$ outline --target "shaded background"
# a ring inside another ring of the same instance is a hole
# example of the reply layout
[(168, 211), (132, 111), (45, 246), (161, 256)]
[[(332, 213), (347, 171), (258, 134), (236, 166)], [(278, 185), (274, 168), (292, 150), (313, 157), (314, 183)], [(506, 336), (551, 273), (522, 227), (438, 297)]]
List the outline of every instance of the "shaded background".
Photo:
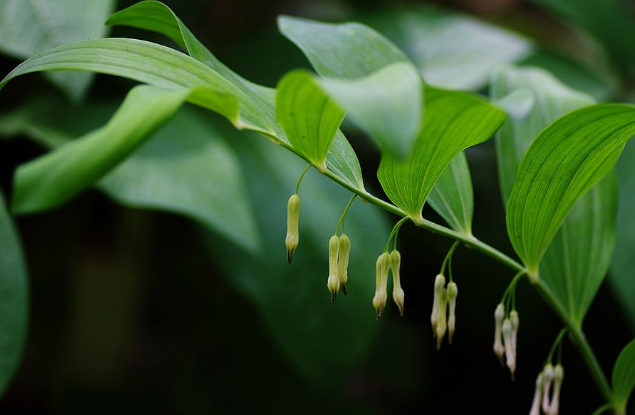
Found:
[[(395, 219), (356, 201), (347, 227), (353, 243), (350, 295), (331, 304), (326, 288), (326, 240), (349, 196), (345, 191), (310, 173), (300, 192), (303, 200), (301, 242), (294, 265), (286, 265), (284, 247), (285, 207), (303, 163), (250, 133), (237, 133), (217, 116), (189, 109), (188, 116), (196, 118), (227, 153), (241, 175), (265, 249), (259, 255), (248, 252), (190, 218), (117, 204), (108, 185), (86, 192), (59, 210), (17, 218), (31, 278), (31, 322), (23, 364), (0, 404), (1, 413), (22, 413), (28, 410), (54, 414), (149, 413), (161, 414), (238, 413), (418, 413), (442, 414), (527, 412), (532, 401), (534, 380), (562, 324), (525, 282), (519, 286), (517, 302), (521, 317), (519, 367), (513, 383), (492, 354), (493, 311), (513, 274), (501, 265), (464, 247), (457, 251), (453, 271), (459, 285), (458, 328), (453, 345), (436, 352), (429, 325), (433, 280), (452, 241), (405, 225), (400, 234), (407, 316), (399, 318), (392, 303), (381, 322), (375, 322), (371, 304), (374, 262)], [(598, 24), (584, 20), (585, 2), (579, 7), (583, 18), (559, 9), (565, 2), (497, 0), (485, 1), (267, 1), (168, 0), (164, 1), (220, 60), (248, 79), (272, 87), (287, 70), (309, 66), (302, 54), (276, 31), (275, 16), (284, 13), (331, 21), (360, 20), (380, 29), (404, 48), (426, 74), (433, 49), (409, 43), (405, 25), (396, 25), (404, 15), (424, 15), (430, 3), (517, 31), (532, 48), (507, 59), (542, 66), (555, 72), (562, 81), (604, 100), (632, 100), (635, 52), (627, 39), (605, 35), (620, 24), (597, 12)], [(41, 76), (30, 76), (5, 88), (0, 99), (0, 108), (5, 114), (43, 97), (60, 103), (52, 123), (68, 120), (56, 129), (74, 137), (104, 123), (133, 83), (122, 79), (98, 75), (83, 104), (73, 104)], [(504, 213), (500, 199), (493, 142), (468, 150), (475, 192), (474, 234), (506, 252), (512, 252), (505, 233)], [(608, 283), (603, 284), (585, 322), (585, 331), (607, 374), (622, 347), (635, 335), (632, 322)], [(561, 414), (589, 413), (603, 402), (571, 342), (564, 343), (565, 378)], [(46, 151), (32, 134), (14, 133), (11, 140), (0, 140), (0, 186), (9, 196), (14, 168)], [(375, 175), (379, 154), (369, 140), (348, 126), (347, 133), (360, 159), (368, 188), (381, 195)], [(479, 66), (451, 75), (467, 82), (462, 88), (486, 91), (485, 82), (472, 79)], [(130, 36), (170, 44), (160, 36), (124, 28), (114, 28), (110, 36)], [(187, 123), (169, 125), (164, 136), (195, 135)], [(431, 46), (445, 20), (437, 16), (426, 23)], [(460, 65), (463, 52), (451, 50), (453, 43), (445, 38), (440, 48)], [(0, 73), (7, 74), (20, 60), (5, 55), (0, 61)], [(209, 187), (222, 187), (222, 172), (211, 172)], [(429, 74), (442, 84), (444, 71)], [(633, 12), (633, 5), (623, 2), (625, 13)], [(430, 209), (424, 216), (441, 221)], [(120, 0), (119, 9), (135, 2)], [(150, 155), (161, 149), (143, 147)]]

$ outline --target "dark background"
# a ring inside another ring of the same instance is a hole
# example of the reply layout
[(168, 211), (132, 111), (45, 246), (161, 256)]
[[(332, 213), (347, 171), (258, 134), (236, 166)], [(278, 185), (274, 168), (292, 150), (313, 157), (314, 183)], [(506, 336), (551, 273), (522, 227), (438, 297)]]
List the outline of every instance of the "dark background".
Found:
[[(22, 367), (0, 403), (0, 413), (80, 414), (145, 413), (163, 414), (238, 413), (355, 413), (504, 414), (529, 412), (536, 376), (562, 324), (524, 280), (518, 288), (517, 299), (521, 320), (518, 372), (513, 383), (492, 354), (493, 311), (512, 274), (501, 265), (464, 247), (455, 256), (454, 273), (459, 283), (458, 330), (453, 345), (436, 352), (429, 325), (433, 278), (452, 241), (406, 225), (400, 234), (407, 313), (402, 319), (392, 310), (376, 325), (380, 327), (367, 356), (351, 371), (326, 382), (312, 379), (297, 368), (277, 343), (273, 341), (253, 302), (230, 282), (232, 277), (220, 269), (222, 257), (210, 255), (199, 225), (186, 218), (170, 214), (122, 207), (93, 189), (58, 210), (17, 219), (31, 278), (31, 325)], [(391, 1), (268, 1), (164, 0), (221, 61), (250, 80), (273, 87), (286, 70), (309, 66), (300, 52), (276, 31), (275, 17), (282, 13), (335, 21), (354, 19), (421, 2)], [(468, 152), (475, 192), (474, 234), (507, 253), (513, 252), (505, 235), (504, 213), (500, 200), (493, 142)], [(601, 288), (585, 322), (585, 332), (607, 374), (619, 351), (634, 335), (607, 282)], [(471, 1), (436, 1), (444, 7), (461, 10), (532, 35), (548, 28), (559, 31), (563, 25), (542, 7), (513, 0)], [(603, 401), (572, 343), (564, 341), (565, 378), (561, 414), (589, 414)], [(27, 140), (0, 141), (0, 183), (5, 194), (10, 194), (12, 173), (18, 165), (43, 153), (40, 147)], [(352, 131), (349, 135), (366, 173), (367, 187), (380, 194), (374, 173), (379, 155), (368, 139)], [(31, 76), (27, 82), (3, 90), (0, 106), (4, 111), (27, 99), (29, 92), (54, 89), (39, 77)], [(131, 83), (117, 78), (98, 76), (89, 94), (93, 99), (121, 100)], [(162, 38), (131, 29), (115, 28), (111, 36), (132, 36), (167, 43)], [(19, 61), (4, 57), (0, 61), (0, 73), (7, 74)], [(266, 219), (284, 224), (284, 200), (280, 200), (279, 216)], [(323, 307), (331, 307), (325, 290), (314, 295), (324, 297)], [(441, 221), (430, 209), (424, 216)], [(270, 261), (283, 261), (283, 246), (280, 242), (281, 255)], [(119, 9), (135, 2), (120, 0)], [(369, 297), (368, 319), (374, 319)], [(338, 342), (337, 336), (322, 341)]]

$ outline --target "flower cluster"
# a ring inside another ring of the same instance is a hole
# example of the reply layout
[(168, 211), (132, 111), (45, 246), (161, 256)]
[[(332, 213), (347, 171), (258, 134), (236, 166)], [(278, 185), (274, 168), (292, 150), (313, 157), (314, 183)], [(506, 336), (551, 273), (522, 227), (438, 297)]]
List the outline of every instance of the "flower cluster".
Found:
[(376, 264), (376, 288), (374, 297), (372, 302), (376, 312), (376, 317), (379, 321), (381, 317), (387, 301), (387, 285), (389, 273), (392, 272), (393, 280), (393, 299), (398, 307), (400, 315), (404, 316), (404, 306), (405, 294), (401, 285), (400, 276), (401, 256), (398, 250), (393, 250), (391, 253), (385, 252), (378, 257)]
[(344, 232), (341, 236), (333, 235), (329, 241), (329, 274), (327, 282), (327, 287), (331, 295), (332, 301), (335, 301), (341, 288), (346, 296), (347, 290), (346, 285), (348, 281), (348, 267), (351, 248), (351, 242), (349, 237)]
[[(506, 318), (504, 305), (501, 302), (496, 308), (494, 315), (495, 321), (495, 337), (493, 349), (495, 353), (502, 365), (506, 364), (509, 369), (513, 380), (516, 367), (517, 353), (517, 338), (519, 326), (519, 316), (517, 310), (512, 310)], [(505, 357), (505, 363), (503, 363), (503, 357)]]
[(559, 402), (564, 373), (562, 365), (558, 363), (555, 367), (549, 362), (538, 376), (536, 380), (535, 392), (530, 413), (530, 415), (540, 415), (540, 410), (545, 415), (558, 415), (559, 409)]
[[(446, 280), (443, 274), (436, 275), (434, 286), (434, 294), (432, 311), (431, 316), (431, 322), (433, 335), (437, 340), (437, 350), (439, 350), (446, 333), (449, 328), (449, 334), (448, 341), (451, 345), (455, 329), (456, 321), (455, 311), (456, 309), (456, 299), (458, 295), (458, 288), (455, 282), (451, 281), (446, 285)], [(449, 305), (449, 316), (447, 316), (448, 307)]]

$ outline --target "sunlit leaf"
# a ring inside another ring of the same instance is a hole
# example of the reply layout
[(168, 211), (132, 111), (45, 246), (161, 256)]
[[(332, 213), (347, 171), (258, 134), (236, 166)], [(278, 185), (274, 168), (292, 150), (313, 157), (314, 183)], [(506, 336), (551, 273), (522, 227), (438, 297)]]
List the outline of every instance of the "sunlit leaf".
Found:
[[(618, 196), (615, 175), (609, 174), (576, 202), (545, 253), (540, 266), (540, 276), (571, 320), (580, 325), (601, 283), (606, 275), (615, 243), (617, 200)], [(505, 202), (512, 189), (520, 161), (536, 135), (559, 117), (575, 109), (593, 104), (593, 99), (565, 86), (548, 73), (536, 68), (517, 68), (509, 67), (497, 71), (492, 79), (491, 92), (493, 98), (503, 100), (519, 92), (528, 96), (531, 105), (528, 112), (510, 117), (497, 135), (497, 153), (501, 191)]]
[[(302, 50), (318, 73), (326, 79), (325, 87), (342, 105), (350, 111), (353, 121), (370, 133), (383, 149), (405, 156), (411, 148), (421, 122), (422, 84), (416, 68), (407, 59), (399, 49), (377, 32), (359, 23), (328, 24), (292, 17), (279, 17), (278, 26), (281, 32)], [(400, 63), (389, 68), (387, 65)]]
[(378, 173), (378, 177), (383, 188), (390, 199), (416, 221), (421, 220), (421, 210), (437, 180), (455, 156), (466, 148), (485, 141), (493, 135), (507, 117), (503, 111), (481, 99), (465, 93), (445, 91), (427, 86), (425, 96), (425, 114), (421, 130), (411, 155), (405, 160), (401, 160), (389, 154), (383, 154)]
[[(24, 59), (44, 50), (82, 40), (103, 37), (107, 35), (107, 28), (103, 23), (106, 18), (114, 9), (117, 0), (50, 0), (42, 1), (2, 0), (0, 4), (0, 50), (17, 58)], [(63, 72), (64, 73), (47, 73), (47, 77), (59, 86), (70, 96), (76, 100), (82, 97), (93, 78), (92, 74)]]
[[(239, 252), (228, 251), (217, 243), (212, 245), (211, 252), (227, 275), (227, 280), (253, 301), (274, 343), (306, 378), (326, 389), (339, 387), (366, 358), (374, 343), (374, 338), (380, 327), (374, 319), (374, 310), (371, 304), (374, 290), (374, 266), (377, 255), (382, 251), (389, 229), (381, 213), (368, 204), (356, 201), (347, 215), (346, 232), (352, 240), (351, 262), (349, 267), (348, 296), (339, 296), (336, 302), (331, 302), (326, 285), (328, 274), (328, 243), (350, 194), (315, 172), (309, 171), (301, 186), (300, 242), (291, 265), (287, 264), (284, 244), (286, 217), (286, 200), (293, 191), (295, 179), (305, 165), (294, 156), (245, 133), (235, 139), (232, 135), (226, 135), (237, 147), (246, 171), (248, 184), (257, 209), (256, 213), (263, 241), (263, 255), (258, 258), (247, 258)], [(398, 315), (395, 307), (387, 310), (387, 318)], [(404, 289), (408, 290), (408, 278), (404, 276)]]
[(601, 104), (580, 109), (561, 118), (540, 133), (529, 147), (520, 164), (515, 183), (507, 204), (507, 228), (514, 248), (528, 268), (531, 278), (538, 278), (540, 262), (548, 246), (576, 201), (613, 168), (627, 141), (635, 132), (635, 106), (623, 104)]
[(450, 163), (444, 172), (442, 173), (429, 195), (427, 201), (434, 210), (455, 230), (467, 235), (472, 235), (473, 197), (473, 193), (471, 177), (468, 163), (464, 153), (459, 153)]
[(20, 363), (27, 334), (28, 318), (28, 280), (19, 239), (11, 219), (5, 207), (3, 195), (0, 193), (0, 395), (6, 390)]
[(19, 167), (16, 173), (12, 208), (15, 212), (24, 213), (40, 211), (62, 204), (96, 181), (129, 155), (171, 117), (187, 98), (188, 90), (169, 90), (148, 86), (138, 86), (132, 90), (118, 111), (107, 125), (63, 146), (48, 154)]
[(629, 398), (632, 393), (635, 386), (635, 340), (633, 340), (623, 349), (614, 365), (612, 377), (612, 382), (614, 390), (614, 395), (615, 405), (625, 413), (625, 409), (628, 403)]
[(311, 74), (304, 71), (293, 71), (282, 78), (278, 85), (276, 99), (277, 118), (288, 139), (296, 150), (297, 150), (321, 170), (326, 170), (325, 160), (329, 149), (341, 123), (344, 118), (345, 113), (321, 88)]
[(527, 38), (468, 15), (456, 13), (430, 6), (424, 6), (395, 11), (385, 11), (378, 15), (364, 20), (395, 42), (412, 60), (419, 69), (427, 83), (443, 88), (467, 90), (479, 90), (487, 84), (492, 70), (501, 64), (515, 62), (525, 57), (533, 48), (532, 42)]

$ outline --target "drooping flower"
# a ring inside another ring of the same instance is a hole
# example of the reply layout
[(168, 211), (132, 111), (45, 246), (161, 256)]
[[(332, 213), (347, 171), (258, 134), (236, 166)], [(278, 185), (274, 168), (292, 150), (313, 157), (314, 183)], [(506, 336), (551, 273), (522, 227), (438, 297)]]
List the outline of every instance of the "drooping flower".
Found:
[(434, 295), (432, 311), (431, 316), (431, 322), (433, 337), (436, 337), (436, 328), (438, 323), (439, 313), (439, 298), (441, 293), (444, 289), (445, 283), (445, 278), (442, 274), (438, 274), (435, 279), (434, 288)]
[(512, 324), (510, 319), (504, 319), (502, 326), (502, 333), (506, 358), (506, 364), (510, 370), (511, 376), (513, 381), (516, 365), (516, 357), (514, 352), (512, 336)]
[(440, 291), (438, 301), (438, 309), (439, 311), (435, 334), (437, 341), (437, 350), (440, 350), (441, 345), (444, 337), (447, 330), (447, 308), (448, 302), (447, 289), (443, 287)]
[(287, 206), (287, 233), (285, 241), (287, 252), (287, 259), (290, 264), (299, 242), (299, 224), (300, 202), (299, 194), (295, 193), (289, 198)]
[(386, 252), (385, 252), (379, 256), (376, 263), (376, 288), (375, 295), (372, 302), (376, 312), (376, 317), (379, 321), (381, 317), (387, 301), (387, 282), (390, 265), (390, 255)]
[(351, 248), (351, 242), (349, 237), (344, 233), (339, 237), (339, 247), (337, 267), (337, 274), (340, 282), (340, 286), (345, 296), (347, 293), (347, 287), (346, 285), (348, 281), (347, 269), (348, 267)]
[(400, 279), (400, 272), (401, 256), (398, 250), (393, 250), (390, 255), (390, 265), (393, 278), (393, 299), (397, 306), (399, 310), (400, 316), (404, 316), (404, 305), (405, 295), (404, 291), (401, 286)]
[(550, 393), (551, 387), (554, 377), (554, 368), (552, 364), (548, 363), (545, 367), (543, 371), (543, 382), (542, 405), (542, 409), (545, 414), (549, 414), (551, 408), (549, 395)]
[(452, 344), (452, 339), (455, 331), (456, 323), (456, 317), (455, 313), (456, 305), (456, 299), (458, 295), (458, 288), (455, 282), (452, 281), (448, 283), (447, 291), (447, 295), (449, 303), (449, 316), (448, 321), (449, 339), (449, 344)]
[(495, 316), (495, 339), (493, 349), (502, 366), (503, 366), (503, 358), (505, 351), (502, 341), (502, 326), (505, 312), (504, 307), (501, 302), (496, 308), (494, 318)]
[(339, 248), (339, 237), (335, 235), (330, 238), (329, 243), (329, 275), (327, 283), (327, 287), (331, 295), (331, 300), (335, 301), (340, 288), (340, 282), (337, 271), (337, 267)]
[(535, 391), (529, 415), (540, 415), (541, 403), (541, 397), (543, 385), (542, 386), (543, 380), (543, 375), (541, 372), (537, 377), (535, 387)]

